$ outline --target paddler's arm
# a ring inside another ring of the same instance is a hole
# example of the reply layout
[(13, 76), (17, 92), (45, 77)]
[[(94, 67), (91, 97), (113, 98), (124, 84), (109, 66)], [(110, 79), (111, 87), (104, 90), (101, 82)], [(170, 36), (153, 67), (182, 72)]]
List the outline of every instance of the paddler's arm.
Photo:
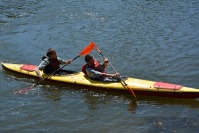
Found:
[(102, 73), (103, 78), (104, 77), (108, 77), (119, 78), (120, 76), (120, 74), (118, 73), (112, 74)]
[(119, 78), (120, 76), (120, 74), (119, 73), (111, 74), (106, 73), (102, 73), (98, 71), (93, 70), (95, 69), (90, 69), (90, 72), (95, 75), (98, 75), (104, 77), (108, 77)]
[(40, 79), (41, 80), (43, 80), (43, 78), (40, 72), (39, 68), (38, 66), (35, 70), (36, 73)]
[(40, 79), (41, 80), (43, 80), (43, 78), (40, 72), (40, 70), (43, 70), (49, 62), (47, 61), (49, 60), (44, 59), (35, 70), (36, 73)]
[(60, 64), (71, 64), (73, 60), (72, 59), (66, 60), (68, 61), (63, 60), (59, 57), (57, 57), (58, 60)]
[(104, 68), (105, 70), (108, 66), (108, 64), (109, 60), (106, 58), (105, 57), (104, 62), (102, 65)]

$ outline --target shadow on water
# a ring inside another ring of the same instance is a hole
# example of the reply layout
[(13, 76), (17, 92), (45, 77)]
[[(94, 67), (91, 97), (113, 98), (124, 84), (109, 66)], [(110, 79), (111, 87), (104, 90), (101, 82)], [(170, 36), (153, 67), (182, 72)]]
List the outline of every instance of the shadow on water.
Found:
[(163, 97), (145, 96), (138, 96), (139, 102), (143, 102), (159, 105), (181, 105), (188, 106), (192, 108), (199, 108), (199, 99), (185, 99), (171, 98)]

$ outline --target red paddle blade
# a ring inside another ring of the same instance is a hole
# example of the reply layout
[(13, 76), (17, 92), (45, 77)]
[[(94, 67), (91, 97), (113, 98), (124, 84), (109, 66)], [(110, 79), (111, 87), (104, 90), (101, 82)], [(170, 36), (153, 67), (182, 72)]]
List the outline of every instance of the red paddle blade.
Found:
[(92, 41), (86, 48), (81, 51), (80, 56), (89, 54), (91, 51), (92, 53), (92, 51), (95, 47), (95, 45)]
[(34, 88), (34, 84), (33, 86), (28, 87), (15, 92), (14, 94), (21, 94), (25, 93), (30, 90)]

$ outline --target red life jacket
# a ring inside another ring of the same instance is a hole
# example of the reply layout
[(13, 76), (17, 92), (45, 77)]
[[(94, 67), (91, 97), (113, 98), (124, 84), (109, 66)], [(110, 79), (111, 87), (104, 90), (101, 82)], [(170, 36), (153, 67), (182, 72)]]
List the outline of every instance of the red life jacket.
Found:
[(91, 68), (97, 71), (104, 73), (106, 73), (105, 69), (95, 58), (94, 63), (95, 64), (90, 65), (88, 64), (84, 64), (82, 68), (82, 72), (87, 76), (87, 72), (86, 71), (87, 67)]

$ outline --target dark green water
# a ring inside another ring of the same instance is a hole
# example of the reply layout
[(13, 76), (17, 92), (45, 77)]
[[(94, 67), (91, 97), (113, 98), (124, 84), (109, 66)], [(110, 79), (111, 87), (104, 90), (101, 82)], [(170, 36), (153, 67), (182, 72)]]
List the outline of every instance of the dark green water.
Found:
[[(122, 75), (149, 80), (169, 82), (195, 88), (199, 88), (199, 13), (199, 2), (196, 0), (168, 0), (102, 0), (98, 1), (84, 0), (86, 1), (74, 0), (0, 0), (0, 62), (39, 64), (43, 55), (49, 47), (55, 48), (59, 56), (65, 59), (73, 58), (77, 56), (83, 48), (87, 46), (91, 41), (95, 41), (103, 52), (109, 59), (112, 64)], [(168, 133), (172, 132), (177, 133), (199, 133), (199, 101), (196, 99), (177, 99), (139, 96), (136, 104), (132, 99), (131, 94), (123, 94), (91, 91), (86, 88), (66, 86), (40, 85), (33, 90), (23, 95), (15, 95), (14, 91), (31, 85), (36, 82), (31, 79), (17, 77), (7, 73), (0, 67), (1, 88), (0, 95), (0, 132), (13, 132), (56, 133), (64, 132), (79, 133), (91, 133), (95, 132), (118, 133), (152, 133), (156, 132), (161, 133)], [(84, 62), (83, 58), (80, 58), (65, 68), (80, 71)], [(93, 55), (97, 58), (102, 59), (98, 52), (93, 50)]]

